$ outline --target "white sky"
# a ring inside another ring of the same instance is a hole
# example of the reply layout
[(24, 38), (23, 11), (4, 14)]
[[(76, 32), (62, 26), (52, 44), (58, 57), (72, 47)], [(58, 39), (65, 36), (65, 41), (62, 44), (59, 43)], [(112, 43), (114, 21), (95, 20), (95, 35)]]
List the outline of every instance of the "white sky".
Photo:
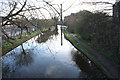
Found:
[[(87, 10), (92, 11), (104, 9), (106, 6), (107, 8), (105, 9), (109, 8), (113, 8), (112, 7), (112, 5), (98, 5), (94, 6), (96, 5), (85, 4), (81, 4), (81, 2), (90, 2), (95, 1), (93, 2), (102, 1), (109, 2), (114, 4), (115, 2), (115, 0), (54, 0), (54, 2), (52, 3), (59, 4), (63, 3), (63, 9), (65, 9), (69, 7), (72, 3), (74, 3), (72, 7), (67, 11), (64, 13), (64, 16), (69, 15), (69, 14), (79, 12), (81, 10)], [(107, 7), (107, 6), (111, 6), (111, 7)], [(110, 11), (111, 13), (113, 12), (111, 11)]]
[[(59, 4), (57, 5), (63, 4), (63, 10), (67, 9), (71, 4), (73, 4), (72, 7), (65, 12), (64, 11), (63, 16), (66, 16), (72, 14), (70, 13), (75, 13), (80, 11), (81, 10), (87, 10), (92, 11), (106, 9), (109, 9), (107, 8), (112, 9), (112, 5), (104, 4), (106, 5), (95, 5), (85, 4), (81, 4), (81, 2), (92, 2), (92, 1), (96, 2), (100, 1), (105, 2), (103, 1), (108, 2), (109, 2), (114, 4), (116, 0), (44, 0), (47, 1), (52, 1), (51, 4)], [(28, 0), (28, 2), (27, 3), (37, 7), (43, 7), (43, 3), (44, 4), (46, 3), (40, 2), (42, 0)], [(47, 11), (45, 10), (40, 10), (42, 14), (43, 13), (47, 19), (48, 17), (49, 19), (49, 15)], [(36, 17), (40, 17), (40, 12), (39, 11), (35, 11), (37, 12), (37, 15), (34, 11), (34, 17), (36, 14)], [(54, 5), (55, 8), (59, 11), (61, 10), (58, 8), (59, 7)], [(109, 14), (112, 15), (112, 11), (113, 10), (109, 11)], [(6, 0), (2, 1), (4, 0), (0, 0), (0, 2), (5, 2)], [(13, 0), (7, 0), (9, 1), (15, 1)], [(23, 0), (19, 0), (17, 1), (22, 1), (23, 3)], [(4, 7), (2, 6), (0, 5), (0, 7)], [(21, 7), (20, 4), (19, 7)], [(18, 0), (14, 0), (16, 1)]]
[[(105, 2), (103, 1), (108, 2), (109, 2), (114, 4), (116, 0), (45, 0), (48, 1), (52, 1), (51, 4), (59, 4), (57, 5), (63, 4), (63, 10), (66, 10), (71, 4), (72, 6), (70, 9), (63, 13), (63, 16), (66, 16), (72, 14), (70, 13), (75, 13), (80, 11), (81, 10), (87, 10), (92, 11), (99, 10), (108, 9), (112, 9), (112, 5), (108, 4), (102, 5), (98, 4), (100, 5), (96, 5), (84, 4), (80, 3), (83, 2), (93, 2), (91, 1), (98, 2), (100, 1)], [(111, 16), (112, 14), (112, 10), (110, 11), (105, 11), (108, 12)], [(55, 6), (58, 11), (60, 11), (58, 7), (59, 6)], [(32, 1), (34, 2), (36, 0)], [(39, 3), (38, 4), (39, 6)], [(46, 15), (47, 17), (47, 14)]]

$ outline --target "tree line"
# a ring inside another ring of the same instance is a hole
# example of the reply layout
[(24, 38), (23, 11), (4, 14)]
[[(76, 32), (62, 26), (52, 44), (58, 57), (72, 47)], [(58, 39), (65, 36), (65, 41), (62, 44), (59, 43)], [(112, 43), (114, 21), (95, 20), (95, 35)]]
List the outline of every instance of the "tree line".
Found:
[[(56, 27), (56, 18), (52, 16), (56, 16), (54, 15), (50, 15), (54, 12), (50, 12), (49, 8), (45, 7), (45, 5), (40, 7), (38, 6), (32, 5), (34, 4), (29, 4), (28, 0), (16, 1), (18, 0), (12, 1), (7, 0), (6, 2), (1, 2), (0, 5), (4, 6), (2, 7), (4, 8), (0, 10), (0, 11), (2, 14), (0, 17), (3, 20), (0, 22), (2, 27), (1, 30), (4, 35), (2, 35), (6, 41), (10, 42), (9, 39), (15, 40), (15, 39), (8, 35), (5, 31), (6, 26), (11, 26), (11, 30), (12, 28), (14, 32), (14, 28), (20, 29), (20, 36), (22, 35), (23, 31), (24, 30), (28, 31), (26, 32), (29, 33), (29, 28), (31, 27), (36, 28), (41, 30), (39, 31), (43, 31), (40, 29), (51, 27), (49, 26), (55, 25)], [(46, 19), (46, 17), (40, 10), (42, 9), (48, 12), (51, 18), (50, 19)], [(48, 4), (49, 2), (43, 0), (41, 3), (43, 3), (43, 4), (47, 2)], [(48, 5), (47, 3), (46, 5)]]
[(92, 12), (84, 10), (82, 11), (81, 11), (77, 13), (73, 13), (69, 16), (66, 16), (64, 20), (65, 20), (65, 25), (69, 26), (68, 27), (68, 30), (73, 33), (79, 34), (83, 39), (88, 41), (96, 47), (96, 46), (101, 48), (109, 52), (111, 52), (115, 55), (118, 55), (119, 49), (119, 24), (114, 23), (116, 22), (112, 17), (105, 13), (101, 12)]

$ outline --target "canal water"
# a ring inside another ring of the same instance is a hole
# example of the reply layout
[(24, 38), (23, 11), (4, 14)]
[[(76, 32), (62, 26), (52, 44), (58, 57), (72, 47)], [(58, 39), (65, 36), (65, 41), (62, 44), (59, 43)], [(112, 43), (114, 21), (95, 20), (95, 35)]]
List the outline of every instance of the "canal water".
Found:
[[(63, 44), (61, 47), (61, 36), (60, 26), (58, 26), (58, 32), (53, 33), (49, 33), (49, 32), (43, 37), (39, 35), (27, 41), (21, 45), (9, 52), (5, 55), (2, 58), (2, 74), (3, 78), (89, 78), (102, 78), (100, 77), (104, 78), (105, 76), (93, 63), (80, 52), (68, 41), (63, 37)], [(47, 40), (46, 38), (47, 36)], [(42, 40), (43, 39), (45, 40)]]

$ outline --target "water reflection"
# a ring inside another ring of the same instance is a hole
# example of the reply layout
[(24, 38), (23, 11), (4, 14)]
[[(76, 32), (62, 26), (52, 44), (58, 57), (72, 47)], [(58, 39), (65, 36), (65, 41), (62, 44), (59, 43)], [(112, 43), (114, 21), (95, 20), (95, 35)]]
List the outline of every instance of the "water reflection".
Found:
[(19, 46), (2, 57), (3, 63), (2, 62), (3, 74), (3, 78), (77, 78), (96, 77), (103, 77), (101, 74), (101, 73), (89, 60), (82, 55), (80, 55), (80, 52), (78, 52), (63, 36), (63, 42), (64, 42), (63, 46), (60, 45), (61, 41), (60, 39), (61, 37), (60, 32), (60, 27), (58, 27), (58, 33), (56, 33), (56, 35), (52, 32), (45, 34), (47, 37), (45, 41), (44, 40), (39, 43), (38, 40), (39, 39), (41, 35), (39, 35), (31, 39)]
[(26, 50), (25, 51), (23, 45), (21, 45), (22, 49), (22, 51), (20, 55), (18, 55), (20, 56), (15, 58), (17, 58), (16, 65), (22, 66), (24, 66), (22, 65), (27, 66), (31, 63), (32, 63), (33, 60), (32, 55), (30, 52), (31, 52), (30, 49)]
[(3, 76), (7, 76), (8, 77), (11, 72), (15, 72), (19, 67), (23, 66), (27, 66), (32, 63), (33, 60), (32, 55), (30, 52), (31, 52), (30, 49), (26, 50), (24, 50), (24, 46), (22, 45), (20, 45), (21, 49), (21, 52), (19, 53), (15, 53), (17, 52), (13, 50), (10, 54), (6, 55), (6, 57), (3, 57), (3, 63), (4, 61), (3, 67), (2, 71), (3, 69)]
[[(104, 78), (105, 76), (101, 73), (100, 72), (94, 64), (82, 53), (78, 51), (71, 53), (73, 57), (72, 58), (73, 60), (82, 71), (83, 73), (84, 71), (84, 76), (85, 74), (87, 78), (91, 78), (96, 77), (102, 78), (100, 77)], [(81, 75), (80, 74), (80, 76), (81, 76)]]
[(37, 43), (44, 43), (49, 39), (53, 39), (54, 34), (56, 37), (58, 34), (58, 30), (56, 29), (52, 31), (49, 31), (51, 30), (43, 32), (43, 34), (42, 35), (38, 37), (37, 41), (39, 42)]

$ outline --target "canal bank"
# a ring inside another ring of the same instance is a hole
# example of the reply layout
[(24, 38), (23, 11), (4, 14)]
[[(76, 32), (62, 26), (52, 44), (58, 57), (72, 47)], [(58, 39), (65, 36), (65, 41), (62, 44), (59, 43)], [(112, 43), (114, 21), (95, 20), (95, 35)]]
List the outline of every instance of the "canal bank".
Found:
[(40, 33), (39, 29), (38, 31), (36, 31), (30, 34), (25, 33), (23, 34), (21, 39), (11, 40), (12, 42), (12, 44), (8, 42), (5, 42), (1, 45), (3, 45), (2, 50), (2, 55), (4, 55), (18, 46), (30, 39), (40, 34)]
[[(78, 51), (70, 42), (63, 37), (63, 41), (64, 43), (61, 47), (61, 35), (60, 26), (58, 26), (58, 33), (53, 34), (54, 33), (47, 33), (52, 35), (47, 35), (46, 33), (46, 38), (44, 35), (41, 39), (39, 35), (34, 37), (31, 39), (25, 42), (21, 45), (7, 53), (6, 55), (2, 56), (2, 72), (3, 78), (101, 78), (101, 79), (106, 77), (89, 59), (84, 56), (82, 52)], [(45, 39), (48, 38), (47, 40)], [(43, 39), (45, 40), (40, 40)]]
[[(48, 29), (50, 28), (43, 28), (42, 31), (39, 29), (31, 33), (24, 33), (21, 35), (21, 39), (20, 36), (14, 36), (15, 40), (13, 40), (9, 39), (10, 42), (6, 42), (8, 41), (2, 43), (2, 56), (6, 54), (7, 53), (20, 45), (25, 42), (38, 35), (42, 33), (42, 34), (48, 31), (51, 31)], [(52, 25), (52, 27), (50, 29), (54, 29)]]
[[(35, 31), (31, 33), (24, 33), (21, 35), (21, 39), (20, 36), (15, 36), (16, 39), (15, 40), (11, 40), (11, 39), (9, 40), (10, 42), (7, 42), (8, 41), (2, 43), (2, 55), (5, 55), (7, 53), (17, 47), (23, 43), (40, 34), (43, 34), (49, 31), (54, 31), (55, 30), (55, 27), (53, 26), (51, 28), (43, 28), (42, 31), (38, 29), (38, 30)], [(10, 43), (11, 42), (11, 43)]]
[(64, 34), (65, 38), (69, 41), (70, 41), (70, 43), (80, 51), (85, 54), (88, 58), (96, 64), (98, 68), (102, 70), (102, 72), (108, 76), (108, 78), (118, 78), (119, 77), (118, 74), (118, 69), (117, 65), (110, 61), (104, 56), (100, 54), (88, 46), (84, 43), (82, 42), (76, 37), (72, 34), (71, 34), (67, 31), (65, 29)]

